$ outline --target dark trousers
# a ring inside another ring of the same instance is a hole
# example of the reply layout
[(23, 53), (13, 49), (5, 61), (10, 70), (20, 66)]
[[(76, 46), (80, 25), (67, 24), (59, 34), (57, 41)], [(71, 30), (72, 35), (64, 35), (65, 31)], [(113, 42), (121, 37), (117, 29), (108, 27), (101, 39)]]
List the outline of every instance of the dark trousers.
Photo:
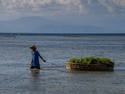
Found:
[(40, 69), (40, 66), (31, 66), (30, 69)]

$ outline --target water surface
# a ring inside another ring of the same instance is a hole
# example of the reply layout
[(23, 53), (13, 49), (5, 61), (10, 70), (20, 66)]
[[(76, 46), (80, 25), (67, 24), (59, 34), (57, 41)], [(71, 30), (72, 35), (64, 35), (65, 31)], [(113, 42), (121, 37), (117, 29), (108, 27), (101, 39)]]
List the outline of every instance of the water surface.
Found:
[[(0, 35), (0, 61), (1, 59), (0, 66), (0, 94), (55, 94), (124, 94), (125, 92), (125, 36), (123, 35), (94, 35), (78, 36), (64, 35), (66, 36), (50, 35)], [(90, 56), (107, 57), (111, 59), (115, 62), (115, 71), (113, 72), (80, 72), (72, 73), (66, 72), (65, 65), (66, 61), (73, 57), (87, 57)], [(34, 44), (38, 46), (38, 49), (41, 54), (47, 61), (47, 63), (44, 63), (40, 60), (41, 65), (41, 69), (39, 73), (34, 73), (29, 70), (29, 65), (31, 58), (31, 52), (29, 48), (28, 48), (30, 44)]]

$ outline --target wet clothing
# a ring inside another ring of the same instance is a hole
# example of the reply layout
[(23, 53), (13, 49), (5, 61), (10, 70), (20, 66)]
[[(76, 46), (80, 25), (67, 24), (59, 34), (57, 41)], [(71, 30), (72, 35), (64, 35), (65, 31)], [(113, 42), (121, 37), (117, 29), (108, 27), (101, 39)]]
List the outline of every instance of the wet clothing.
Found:
[(30, 69), (40, 69), (40, 66), (34, 66), (36, 67), (32, 66), (31, 65)]
[(39, 59), (40, 54), (39, 53), (36, 49), (36, 52), (35, 50), (33, 54), (32, 52), (32, 61), (31, 68), (36, 68), (34, 67), (39, 68), (40, 68)]

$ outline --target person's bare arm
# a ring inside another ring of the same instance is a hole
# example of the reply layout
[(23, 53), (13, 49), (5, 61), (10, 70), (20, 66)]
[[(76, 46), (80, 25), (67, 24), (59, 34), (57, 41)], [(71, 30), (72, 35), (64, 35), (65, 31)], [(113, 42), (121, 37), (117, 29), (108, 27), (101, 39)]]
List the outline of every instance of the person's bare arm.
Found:
[(46, 62), (45, 58), (44, 60), (42, 56), (39, 57), (44, 61), (42, 62)]

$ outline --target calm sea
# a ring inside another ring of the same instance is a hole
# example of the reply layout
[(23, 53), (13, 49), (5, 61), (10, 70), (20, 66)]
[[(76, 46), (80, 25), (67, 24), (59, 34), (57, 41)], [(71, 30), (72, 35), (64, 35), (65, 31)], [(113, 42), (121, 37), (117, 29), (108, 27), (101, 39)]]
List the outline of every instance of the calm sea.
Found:
[[(56, 94), (125, 94), (125, 35), (123, 34), (90, 34), (54, 34), (1, 34), (0, 37), (0, 94)], [(115, 62), (115, 71), (113, 72), (82, 72), (72, 73), (66, 72), (65, 67), (65, 63), (71, 58), (75, 57), (79, 58), (84, 57), (88, 57), (91, 56), (105, 57), (109, 58)], [(31, 52), (29, 48), (29, 47), (32, 43), (33, 44), (37, 45), (38, 49), (41, 54), (47, 61), (48, 62), (44, 63), (40, 60), (41, 65), (41, 69), (39, 73), (32, 73), (29, 69), (29, 64), (31, 60)]]

